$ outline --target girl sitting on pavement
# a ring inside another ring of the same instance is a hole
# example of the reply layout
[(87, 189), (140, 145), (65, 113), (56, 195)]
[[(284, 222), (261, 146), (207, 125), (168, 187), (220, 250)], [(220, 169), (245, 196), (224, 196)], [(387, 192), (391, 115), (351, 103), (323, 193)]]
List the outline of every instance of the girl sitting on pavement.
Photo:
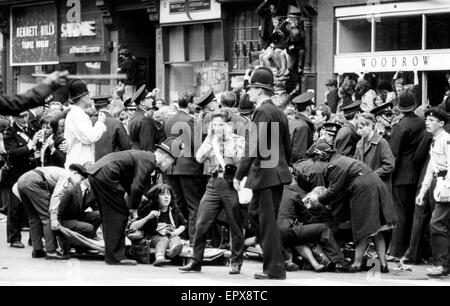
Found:
[(186, 221), (177, 206), (175, 206), (172, 188), (166, 184), (158, 184), (150, 189), (146, 196), (147, 200), (142, 202), (138, 209), (138, 220), (131, 224), (131, 228), (138, 230), (143, 230), (144, 239), (151, 240), (150, 246), (156, 249), (155, 260), (153, 263), (154, 266), (160, 266), (166, 262), (165, 254), (168, 249), (168, 259), (172, 259), (181, 254), (183, 246), (180, 236), (185, 230)]

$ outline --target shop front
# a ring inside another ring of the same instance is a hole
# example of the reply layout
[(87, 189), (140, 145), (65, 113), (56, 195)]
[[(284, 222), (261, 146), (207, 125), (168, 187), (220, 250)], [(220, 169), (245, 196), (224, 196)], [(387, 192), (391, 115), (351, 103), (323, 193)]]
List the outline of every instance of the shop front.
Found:
[[(64, 0), (64, 1), (18, 5), (11, 5), (10, 10), (10, 24), (9, 65), (13, 68), (15, 92), (23, 92), (35, 85), (37, 80), (32, 74), (50, 73), (55, 70), (67, 69), (72, 74), (110, 74), (109, 53), (106, 47), (107, 33), (100, 10), (93, 1), (85, 0)], [(111, 93), (111, 88), (109, 81), (87, 80), (88, 88), (93, 95)], [(67, 99), (67, 93), (62, 91), (57, 93), (54, 98), (63, 102)]]
[(215, 0), (197, 0), (188, 2), (177, 0), (161, 0), (160, 5), (160, 20), (161, 28), (158, 32), (157, 50), (161, 50), (160, 58), (163, 64), (160, 68), (163, 76), (158, 81), (158, 88), (164, 88), (164, 98), (171, 102), (176, 101), (179, 95), (183, 93), (190, 93), (198, 97), (212, 87), (217, 94), (228, 89), (228, 64), (224, 44), (224, 24), (222, 17), (221, 5)]
[(408, 72), (409, 83), (413, 82), (413, 71), (418, 71), (422, 93), (422, 101), (429, 99), (431, 105), (436, 105), (441, 102), (448, 84), (445, 78), (445, 74), (450, 71), (450, 3), (441, 1), (416, 1), (414, 2), (402, 2), (379, 4), (371, 6), (366, 5), (335, 8), (336, 28), (336, 50), (334, 58), (334, 72), (338, 74), (366, 72), (373, 72), (377, 75), (379, 80), (392, 80), (393, 75), (398, 71)]

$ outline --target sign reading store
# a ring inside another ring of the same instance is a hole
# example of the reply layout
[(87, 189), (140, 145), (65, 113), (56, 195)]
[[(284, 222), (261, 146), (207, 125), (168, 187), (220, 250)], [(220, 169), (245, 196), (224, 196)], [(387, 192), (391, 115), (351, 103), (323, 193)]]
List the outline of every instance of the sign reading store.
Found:
[(64, 0), (60, 2), (59, 12), (60, 26), (60, 33), (59, 37), (60, 45), (60, 62), (100, 61), (106, 61), (104, 34), (104, 27), (101, 15), (95, 4), (95, 1), (87, 0)]
[(58, 63), (57, 20), (57, 10), (55, 4), (49, 3), (47, 4), (37, 4), (33, 7), (25, 6), (15, 6), (11, 7), (11, 14), (10, 31), (11, 35), (10, 52), (10, 66), (32, 65), (53, 64)]
[(450, 53), (438, 50), (436, 51), (414, 52), (410, 51), (402, 53), (394, 52), (388, 52), (375, 55), (369, 54), (363, 54), (357, 55), (353, 54), (339, 55), (335, 55), (335, 72), (339, 73), (365, 71), (380, 72), (395, 71), (402, 70), (407, 71), (418, 70), (422, 71), (445, 70), (450, 69)]

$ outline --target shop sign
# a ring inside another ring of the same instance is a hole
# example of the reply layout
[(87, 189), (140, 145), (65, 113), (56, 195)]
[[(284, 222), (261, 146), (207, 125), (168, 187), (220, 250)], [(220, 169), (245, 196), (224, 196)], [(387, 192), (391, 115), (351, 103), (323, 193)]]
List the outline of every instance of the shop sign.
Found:
[(186, 22), (207, 20), (220, 19), (221, 17), (221, 4), (214, 0), (160, 0), (160, 23), (164, 24)]
[(356, 55), (335, 55), (335, 73), (356, 72), (360, 72), (367, 71), (376, 72), (399, 71), (397, 70), (409, 71), (418, 70), (423, 71), (442, 70), (446, 70), (450, 69), (450, 50), (436, 50), (438, 51), (406, 52), (402, 53), (394, 52), (390, 52), (374, 55), (370, 54), (366, 55), (362, 54)]
[(103, 61), (107, 60), (106, 56), (104, 38), (104, 27), (101, 14), (95, 4), (95, 1), (85, 0), (64, 0), (59, 2), (60, 4), (59, 17), (61, 21), (60, 28), (60, 62), (90, 62)]
[(193, 1), (181, 1), (170, 3), (169, 4), (169, 10), (171, 14), (174, 13), (181, 13), (186, 12), (186, 4), (188, 8), (188, 11), (192, 12), (195, 11), (210, 10), (211, 6), (211, 4), (210, 0), (195, 0)]
[(11, 66), (30, 65), (58, 64), (57, 27), (57, 13), (55, 4), (42, 4), (31, 7), (29, 6), (16, 6), (11, 8), (11, 20), (10, 24), (11, 30), (11, 42), (10, 46), (11, 50), (10, 62)]

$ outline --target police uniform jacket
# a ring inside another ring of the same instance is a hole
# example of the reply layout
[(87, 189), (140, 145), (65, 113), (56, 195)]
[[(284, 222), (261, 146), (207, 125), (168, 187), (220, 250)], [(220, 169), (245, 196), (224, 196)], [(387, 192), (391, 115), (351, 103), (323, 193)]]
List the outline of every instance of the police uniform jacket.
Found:
[[(105, 122), (106, 130), (101, 137), (95, 144), (95, 161), (97, 161), (104, 156), (110, 153), (120, 151), (127, 150), (131, 148), (130, 139), (121, 121), (115, 118), (108, 112), (104, 112), (106, 118)], [(93, 124), (98, 120), (98, 117), (91, 117)]]
[[(5, 150), (8, 156), (7, 161), (8, 165), (10, 168), (7, 173), (8, 179), (6, 181), (13, 185), (22, 174), (36, 167), (36, 161), (34, 155), (35, 150), (31, 148), (31, 151), (27, 145), (29, 140), (31, 140), (36, 131), (30, 127), (25, 133), (15, 122), (13, 125), (5, 130), (3, 139)], [(20, 136), (24, 134), (27, 136)]]
[(291, 139), (291, 146), (292, 144), (291, 153), (291, 163), (294, 163), (303, 157), (309, 147), (313, 144), (314, 124), (311, 120), (302, 114), (297, 113), (293, 119), (289, 121), (289, 128)]
[[(251, 136), (246, 146), (253, 141), (257, 142), (252, 144), (253, 150), (248, 157), (242, 158), (238, 166), (235, 177), (240, 180), (247, 175), (246, 187), (250, 189), (263, 189), (291, 183), (291, 177), (288, 166), (291, 158), (291, 149), (288, 120), (284, 113), (269, 99), (261, 104), (255, 111), (253, 117), (253, 121), (257, 127), (251, 131)], [(271, 135), (271, 128), (273, 123), (277, 123), (274, 127), (278, 126), (278, 131), (277, 135)], [(259, 147), (266, 148), (269, 154), (261, 152)], [(276, 143), (270, 143), (272, 137)], [(271, 150), (276, 150), (275, 154), (271, 153)], [(261, 125), (264, 121), (267, 125)]]
[(349, 122), (345, 122), (342, 127), (338, 132), (335, 139), (335, 145), (336, 153), (346, 156), (353, 157), (355, 153), (357, 143), (361, 137), (357, 133), (357, 129), (355, 125)]
[(141, 150), (150, 151), (154, 152), (156, 144), (159, 144), (159, 133), (157, 129), (156, 125), (152, 117), (146, 114), (142, 109), (138, 108), (135, 112), (129, 123), (129, 131), (131, 143), (131, 148), (135, 150)]
[(146, 151), (136, 150), (128, 150), (124, 151), (111, 153), (103, 157), (87, 170), (89, 174), (98, 177), (105, 183), (109, 184), (113, 188), (124, 190), (128, 195), (128, 208), (135, 209), (139, 206), (142, 196), (150, 188), (151, 182), (150, 175), (157, 167), (154, 153)]

